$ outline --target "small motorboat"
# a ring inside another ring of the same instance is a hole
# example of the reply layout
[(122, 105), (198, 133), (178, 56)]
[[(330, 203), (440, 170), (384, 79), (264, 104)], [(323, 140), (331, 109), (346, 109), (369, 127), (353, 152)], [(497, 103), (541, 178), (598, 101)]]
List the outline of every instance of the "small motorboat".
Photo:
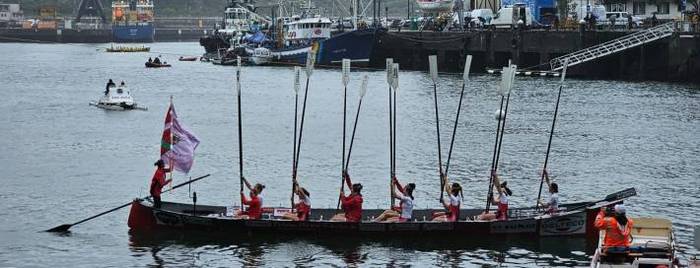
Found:
[(199, 58), (195, 56), (189, 57), (185, 57), (181, 56), (180, 58), (179, 56), (179, 61), (195, 61)]
[(237, 58), (214, 58), (216, 59), (211, 59), (212, 64), (217, 65), (226, 65), (230, 66), (238, 64), (237, 63)]
[(134, 100), (133, 96), (130, 95), (130, 90), (123, 84), (119, 86), (112, 85), (105, 91), (105, 95), (103, 96), (97, 101), (90, 102), (90, 105), (107, 110), (116, 110), (120, 111), (127, 110), (147, 110), (147, 108), (139, 106)]
[(679, 267), (679, 263), (676, 257), (676, 248), (674, 236), (672, 229), (672, 223), (670, 220), (658, 218), (632, 218), (633, 223), (632, 232), (632, 241), (630, 247), (622, 248), (617, 247), (608, 249), (604, 249), (602, 244), (605, 234), (602, 230), (599, 235), (598, 247), (595, 252), (591, 262), (591, 268), (613, 267), (618, 268), (657, 267), (666, 267), (668, 268)]
[(254, 66), (255, 65), (266, 65), (270, 63), (272, 61), (273, 57), (270, 50), (268, 48), (260, 47), (255, 49), (254, 50), (252, 56), (251, 55), (250, 59)]
[(148, 68), (156, 68), (167, 67), (171, 67), (171, 65), (166, 62), (161, 63), (147, 62), (146, 61), (145, 66)]

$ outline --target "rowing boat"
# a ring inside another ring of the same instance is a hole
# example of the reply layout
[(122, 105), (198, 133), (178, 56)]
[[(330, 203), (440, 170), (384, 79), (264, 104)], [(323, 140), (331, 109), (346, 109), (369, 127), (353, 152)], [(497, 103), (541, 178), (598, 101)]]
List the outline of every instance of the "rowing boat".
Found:
[(513, 236), (539, 237), (562, 236), (578, 236), (594, 242), (599, 232), (592, 225), (600, 207), (623, 202), (630, 194), (621, 195), (617, 194), (596, 202), (582, 202), (561, 205), (562, 211), (556, 214), (541, 214), (535, 207), (509, 209), (509, 219), (502, 221), (487, 221), (473, 220), (484, 210), (476, 209), (462, 209), (460, 220), (456, 222), (433, 222), (429, 220), (433, 212), (440, 211), (431, 209), (413, 210), (414, 220), (402, 223), (380, 223), (370, 221), (384, 211), (377, 209), (363, 210), (363, 221), (358, 223), (327, 221), (338, 211), (334, 209), (312, 209), (310, 221), (290, 221), (281, 219), (282, 214), (293, 211), (289, 208), (279, 207), (266, 207), (261, 220), (241, 220), (232, 218), (241, 209), (237, 207), (216, 206), (167, 202), (163, 202), (161, 208), (154, 208), (150, 200), (136, 199), (132, 202), (128, 222), (130, 229), (135, 232), (176, 231), (180, 232), (199, 231), (215, 234), (261, 234), (292, 233), (296, 235), (313, 234), (374, 236), (385, 234), (397, 234), (416, 236), (433, 236), (441, 234), (460, 235)]

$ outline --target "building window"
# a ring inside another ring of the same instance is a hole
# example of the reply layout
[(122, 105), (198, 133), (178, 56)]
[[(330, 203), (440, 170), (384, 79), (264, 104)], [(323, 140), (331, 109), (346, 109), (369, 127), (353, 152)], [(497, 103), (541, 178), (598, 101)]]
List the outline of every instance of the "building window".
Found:
[(657, 4), (657, 13), (660, 14), (669, 14), (669, 2), (662, 2)]
[(625, 3), (616, 3), (612, 4), (609, 4), (608, 8), (607, 6), (608, 12), (625, 12), (626, 10), (626, 8)]
[(644, 2), (633, 2), (633, 15), (645, 15), (646, 13), (645, 6), (646, 8), (646, 3)]

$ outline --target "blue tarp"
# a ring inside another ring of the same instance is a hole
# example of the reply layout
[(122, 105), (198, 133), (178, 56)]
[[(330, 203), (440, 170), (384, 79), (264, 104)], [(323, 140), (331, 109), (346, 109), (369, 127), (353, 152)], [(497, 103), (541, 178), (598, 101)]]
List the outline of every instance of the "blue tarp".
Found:
[(255, 33), (251, 35), (246, 36), (245, 40), (249, 43), (256, 43), (260, 44), (266, 42), (270, 41), (269, 40), (263, 33), (258, 31), (258, 32)]

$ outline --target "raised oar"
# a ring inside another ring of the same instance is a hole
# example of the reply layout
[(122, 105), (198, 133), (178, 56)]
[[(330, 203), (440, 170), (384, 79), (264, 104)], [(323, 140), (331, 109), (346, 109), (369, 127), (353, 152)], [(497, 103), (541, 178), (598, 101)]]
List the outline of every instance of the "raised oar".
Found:
[(438, 77), (437, 62), (437, 56), (432, 54), (429, 58), (429, 69), (432, 81), (433, 81), (434, 101), (435, 108), (436, 126), (437, 138), (438, 160), (439, 164), (440, 186), (440, 200), (442, 200), (444, 196), (444, 189), (445, 185), (443, 169), (441, 151), (441, 145), (439, 124), (440, 124), (439, 118), (439, 114), (437, 96), (437, 81)]
[(504, 68), (502, 78), (501, 92), (500, 93), (501, 95), (506, 94), (505, 101), (505, 110), (499, 110), (497, 113), (497, 119), (499, 120), (499, 124), (500, 128), (497, 132), (497, 145), (496, 149), (495, 160), (492, 164), (492, 169), (491, 171), (489, 193), (487, 197), (487, 202), (486, 211), (490, 210), (491, 200), (491, 196), (493, 193), (493, 181), (494, 183), (493, 173), (497, 172), (500, 156), (501, 147), (504, 133), (507, 115), (509, 104), (510, 95), (517, 67), (516, 65), (511, 65), (508, 67)]
[(243, 191), (244, 178), (243, 173), (243, 160), (242, 131), (241, 96), (241, 86), (240, 82), (241, 68), (241, 56), (237, 57), (236, 79), (235, 86), (237, 93), (238, 127), (239, 149), (239, 163), (240, 191)]
[[(343, 191), (345, 183), (344, 184), (345, 162), (346, 140), (346, 126), (347, 94), (347, 86), (349, 82), (350, 69), (351, 65), (351, 61), (348, 59), (342, 59), (342, 82), (344, 86), (343, 105), (343, 114), (342, 147), (341, 170), (341, 191)], [(338, 201), (338, 205), (336, 209), (340, 209), (339, 208), (340, 203)]]
[(361, 110), (363, 98), (367, 91), (368, 80), (368, 76), (366, 74), (363, 78), (360, 90), (360, 96), (354, 124), (349, 148), (345, 165), (345, 169), (347, 172), (351, 158), (351, 154), (354, 142), (355, 135), (358, 122), (359, 116)]
[[(367, 91), (368, 80), (368, 76), (366, 74), (363, 78), (360, 90), (360, 96), (354, 124), (353, 129), (351, 136), (350, 146), (349, 147), (345, 165), (343, 169), (347, 172), (349, 166), (351, 154), (354, 143), (354, 139), (360, 112), (363, 98)], [(338, 209), (340, 206), (340, 195), (339, 197), (337, 207)], [(343, 189), (345, 182), (341, 187), (341, 191)], [(344, 183), (344, 177), (343, 180)]]
[(558, 93), (551, 127), (550, 132), (546, 153), (545, 160), (543, 166), (540, 185), (539, 188), (538, 195), (535, 206), (537, 207), (539, 203), (541, 197), (543, 185), (549, 157), (555, 125), (556, 122), (562, 89), (564, 85), (565, 78), (568, 65), (569, 59), (567, 58), (564, 63), (559, 87), (558, 89)]
[(472, 55), (467, 55), (465, 62), (464, 70), (463, 75), (463, 82), (459, 100), (457, 112), (453, 129), (447, 160), (445, 168), (445, 175), (447, 175), (449, 171), (451, 157), (454, 143), (461, 110), (463, 98), (466, 85), (469, 80), (469, 75), (472, 58)]
[(295, 65), (294, 70), (294, 90), (295, 94), (294, 119), (293, 149), (292, 170), (292, 179), (291, 202), (291, 207), (294, 207), (294, 188), (297, 177), (296, 176), (296, 152), (297, 146), (296, 142), (297, 132), (298, 105), (298, 94), (300, 87), (300, 76), (301, 68)]
[[(76, 222), (71, 224), (65, 224), (46, 230), (46, 232), (64, 232), (68, 231), (71, 227), (85, 222), (104, 215), (115, 211), (125, 207), (133, 203), (131, 202), (125, 204), (120, 206), (103, 212), (85, 219)], [(172, 187), (172, 188), (162, 192), (166, 193), (178, 188), (192, 183), (210, 176), (210, 174), (206, 174), (206, 175), (195, 178)], [(140, 199), (151, 198), (150, 194), (149, 196)]]
[(310, 78), (313, 73), (316, 55), (316, 53), (313, 49), (308, 52), (305, 71), (306, 75), (306, 84), (303, 103), (302, 107), (301, 124), (300, 122), (299, 137), (297, 143), (297, 148), (296, 153), (297, 153), (295, 161), (295, 170), (297, 170), (299, 161), (300, 151), (303, 132), (304, 121), (305, 117), (306, 104), (308, 95), (309, 84)]
[(389, 147), (390, 167), (389, 188), (390, 200), (392, 208), (395, 204), (394, 198), (391, 198), (391, 196), (394, 190), (393, 178), (394, 176), (394, 160), (393, 155), (394, 151), (393, 144), (394, 144), (393, 139), (394, 139), (393, 132), (393, 123), (392, 108), (393, 104), (392, 97), (392, 92), (393, 66), (393, 58), (386, 58), (386, 69), (388, 89), (388, 95), (389, 135)]
[[(392, 173), (392, 177), (396, 177), (396, 152), (397, 148), (396, 146), (397, 140), (396, 136), (397, 134), (397, 130), (396, 126), (397, 122), (397, 93), (399, 86), (399, 64), (394, 62), (392, 69), (392, 73), (393, 77), (391, 83), (392, 81), (392, 86), (394, 90), (393, 102), (393, 137), (391, 141), (393, 142), (392, 149), (392, 160), (393, 166)], [(390, 196), (392, 208), (395, 204), (395, 199), (391, 197), (395, 189), (395, 186), (392, 180), (390, 183), (391, 187), (391, 191)]]

